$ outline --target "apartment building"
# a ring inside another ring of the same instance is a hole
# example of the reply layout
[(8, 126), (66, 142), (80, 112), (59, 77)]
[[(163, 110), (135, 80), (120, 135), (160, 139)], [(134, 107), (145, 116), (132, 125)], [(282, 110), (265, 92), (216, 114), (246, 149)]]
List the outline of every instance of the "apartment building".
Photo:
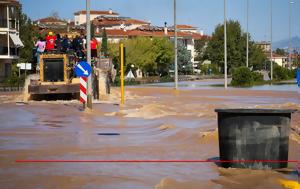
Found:
[(17, 0), (8, 0), (4, 1), (0, 0), (0, 81), (2, 81), (6, 78), (10, 76), (11, 72), (11, 64), (14, 59), (18, 59), (19, 57), (19, 48), (24, 46), (22, 42), (19, 37), (19, 24), (18, 11), (21, 5), (20, 4)]

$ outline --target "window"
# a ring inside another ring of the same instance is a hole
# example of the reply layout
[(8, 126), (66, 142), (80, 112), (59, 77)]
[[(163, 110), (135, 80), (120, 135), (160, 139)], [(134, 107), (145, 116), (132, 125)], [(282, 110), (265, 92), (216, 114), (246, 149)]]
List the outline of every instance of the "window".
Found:
[(5, 77), (9, 77), (11, 74), (11, 64), (6, 63), (5, 66)]
[(1, 6), (0, 7), (0, 28), (3, 27), (1, 28), (6, 28), (7, 26), (7, 7)]

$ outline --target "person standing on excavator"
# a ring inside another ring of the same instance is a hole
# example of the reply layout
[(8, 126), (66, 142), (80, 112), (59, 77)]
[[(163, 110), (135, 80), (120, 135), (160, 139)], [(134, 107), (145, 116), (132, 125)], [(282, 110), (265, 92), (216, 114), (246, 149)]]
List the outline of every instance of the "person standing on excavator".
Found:
[(47, 37), (46, 38), (46, 51), (50, 51), (54, 50), (56, 41), (56, 36), (52, 34), (54, 33), (53, 32), (49, 32)]

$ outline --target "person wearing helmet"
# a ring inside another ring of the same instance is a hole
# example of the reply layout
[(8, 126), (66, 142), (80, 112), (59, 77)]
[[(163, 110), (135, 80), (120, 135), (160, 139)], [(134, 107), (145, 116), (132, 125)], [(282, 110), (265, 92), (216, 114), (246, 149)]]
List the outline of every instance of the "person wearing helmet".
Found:
[(53, 32), (49, 32), (47, 37), (46, 38), (46, 50), (49, 51), (54, 50), (55, 47), (56, 37), (57, 36), (53, 35)]

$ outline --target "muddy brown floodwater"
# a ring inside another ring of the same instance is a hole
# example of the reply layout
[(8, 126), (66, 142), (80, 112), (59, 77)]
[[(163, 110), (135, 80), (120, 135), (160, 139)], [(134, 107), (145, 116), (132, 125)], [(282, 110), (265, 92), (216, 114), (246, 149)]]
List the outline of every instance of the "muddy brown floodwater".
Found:
[[(80, 105), (77, 101), (31, 102), (27, 105), (19, 105), (14, 102), (21, 97), (16, 94), (0, 93), (0, 164), (0, 188), (8, 189), (13, 188), (32, 189), (74, 188), (103, 189), (161, 189), (252, 188), (271, 189), (282, 188), (277, 179), (284, 179), (296, 181), (295, 164), (289, 164), (290, 171), (285, 172), (229, 169), (223, 169), (212, 163), (16, 163), (15, 160), (117, 160), (121, 159), (130, 160), (142, 159), (147, 160), (189, 160), (193, 159), (204, 160), (218, 157), (217, 117), (214, 108), (258, 107), (291, 108), (300, 110), (300, 101), (299, 94), (295, 92), (252, 91), (244, 89), (234, 89), (226, 91), (222, 89), (212, 89), (176, 91), (170, 88), (141, 87), (126, 89), (126, 104), (123, 108), (117, 105), (119, 95), (114, 88), (114, 94), (109, 97), (110, 103), (102, 101), (94, 105), (94, 111), (80, 112)], [(292, 130), (290, 140), (289, 159), (300, 159), (300, 144), (299, 135), (300, 115), (297, 111), (292, 118)]]

